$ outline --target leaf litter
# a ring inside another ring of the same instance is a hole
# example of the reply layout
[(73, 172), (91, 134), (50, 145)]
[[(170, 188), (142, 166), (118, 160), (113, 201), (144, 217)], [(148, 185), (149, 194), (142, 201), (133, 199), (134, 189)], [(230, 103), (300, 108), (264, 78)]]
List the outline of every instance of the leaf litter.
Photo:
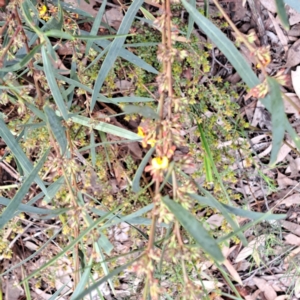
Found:
[[(289, 141), (289, 145), (283, 144), (280, 149), (276, 162), (284, 164), (272, 174), (270, 179), (277, 181), (277, 191), (283, 190), (287, 191), (298, 184), (300, 165), (300, 160), (294, 150), (294, 145)], [(257, 267), (261, 266), (262, 261), (260, 248), (264, 248), (268, 239), (267, 235), (260, 235), (256, 237), (250, 234), (248, 247), (240, 247), (234, 260), (229, 255), (224, 264), (233, 279), (241, 285), (248, 285), (248, 280), (242, 280), (240, 274), (246, 271), (238, 271), (238, 263), (249, 263), (249, 257), (254, 260)], [(294, 67), (300, 64), (299, 46), (300, 39), (290, 41), (288, 34), (283, 30), (279, 20), (275, 17), (276, 11), (275, 1), (261, 0), (262, 5), (267, 9), (269, 18), (264, 19), (265, 23), (273, 24), (275, 31), (270, 31), (276, 36), (283, 46), (288, 46), (286, 61), (280, 60), (281, 67), (286, 69)], [(254, 113), (248, 120), (252, 126), (267, 132), (251, 136), (251, 147), (255, 147), (259, 159), (267, 158), (272, 149), (269, 131), (272, 127), (270, 117), (263, 104), (259, 100), (254, 107)], [(259, 293), (263, 294), (266, 300), (281, 299), (286, 299), (287, 295), (278, 295), (277, 291), (285, 293), (290, 284), (280, 285), (280, 278), (266, 277), (264, 273), (260, 271), (259, 275), (252, 278), (253, 283), (252, 287), (257, 286), (252, 291), (252, 295), (247, 295), (244, 299), (256, 299)], [(268, 201), (273, 206), (271, 191), (266, 191), (266, 187), (262, 187), (261, 182), (257, 182), (258, 175), (250, 168), (246, 171), (254, 175), (244, 183), (243, 187), (233, 186), (238, 192), (243, 192), (250, 197), (251, 206), (255, 204), (266, 196)], [(133, 242), (128, 232), (130, 226), (126, 223), (121, 223), (109, 230), (109, 239), (115, 245), (114, 253), (128, 253)], [(299, 111), (295, 107), (299, 106), (299, 66), (295, 71), (291, 71), (291, 76), (295, 93), (287, 92), (286, 95), (291, 98), (295, 105), (284, 99), (286, 113), (292, 115), (292, 122), (296, 122), (299, 118)], [(113, 176), (110, 182), (113, 187), (113, 193), (116, 194), (126, 188), (128, 183), (124, 175), (124, 169), (120, 163), (112, 163)], [(281, 226), (290, 233), (284, 236), (286, 244), (299, 246), (298, 236), (300, 236), (299, 225), (292, 221), (280, 221)], [(110, 26), (118, 30), (124, 15), (120, 8), (113, 7), (107, 10), (103, 19)], [(95, 9), (96, 1), (84, 2), (71, 1), (70, 4), (83, 10), (95, 17), (97, 13)], [(300, 198), (297, 192), (280, 201), (281, 209), (286, 210), (299, 205)], [(65, 291), (67, 291), (70, 278), (71, 268), (56, 275), (60, 279), (55, 282), (56, 290), (66, 285)], [(4, 285), (10, 292), (10, 300), (17, 299), (25, 293), (22, 288), (15, 288), (13, 281), (7, 281)], [(132, 88), (132, 82), (122, 79), (116, 81), (115, 85), (121, 95)], [(207, 290), (211, 291), (224, 285), (213, 280), (201, 280), (198, 285), (203, 284)], [(218, 227), (222, 225), (223, 217), (214, 213), (206, 222), (212, 226)], [(290, 25), (300, 25), (299, 13), (293, 10), (288, 10)], [(67, 42), (58, 52), (59, 56), (70, 55), (73, 51)], [(293, 258), (300, 252), (298, 247), (285, 258), (286, 269)], [(131, 151), (136, 153), (139, 160), (142, 156), (142, 151), (136, 142), (134, 147), (127, 146)], [(50, 298), (49, 294), (36, 287), (35, 292), (42, 299)], [(234, 11), (241, 14), (235, 14), (237, 20), (250, 12), (245, 8)], [(57, 60), (55, 68), (68, 69), (61, 61)], [(106, 285), (102, 287), (103, 293), (109, 298), (110, 292)], [(299, 297), (299, 282), (295, 282), (295, 296)], [(31, 251), (35, 251), (34, 246), (27, 243), (26, 247)], [(115, 137), (108, 136), (108, 140), (116, 142)], [(293, 34), (290, 30), (290, 35), (298, 37), (296, 29)], [(283, 273), (277, 274), (275, 266), (272, 271), (280, 277)], [(177, 152), (178, 157), (183, 156), (184, 152)], [(267, 172), (263, 164), (260, 171)], [(251, 64), (255, 63), (246, 53)], [(117, 124), (125, 129), (127, 125)], [(242, 164), (242, 168), (247, 168), (247, 164)], [(43, 265), (42, 259), (37, 264)], [(98, 193), (94, 189), (91, 193)], [(124, 284), (123, 294), (126, 289)], [(71, 262), (66, 260), (67, 265)], [(277, 282), (280, 288), (276, 287)], [(220, 148), (225, 146), (220, 144)], [(261, 160), (256, 160), (257, 164)], [(252, 115), (248, 112), (247, 116)], [(204, 272), (205, 276), (210, 277)]]

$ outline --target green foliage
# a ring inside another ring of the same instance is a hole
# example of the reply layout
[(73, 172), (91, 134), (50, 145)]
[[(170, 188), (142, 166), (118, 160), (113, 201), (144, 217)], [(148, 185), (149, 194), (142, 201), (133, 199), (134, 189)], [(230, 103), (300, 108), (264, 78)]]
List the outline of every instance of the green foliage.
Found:
[[(46, 282), (49, 289), (56, 282), (51, 267), (70, 267), (62, 258), (71, 261), (75, 285), (72, 300), (81, 299), (107, 281), (114, 292), (116, 281), (112, 278), (131, 267), (135, 272), (145, 274), (145, 300), (148, 293), (159, 293), (154, 279), (165, 280), (165, 274), (172, 285), (168, 292), (172, 295), (174, 286), (184, 299), (194, 283), (199, 265), (211, 258), (222, 273), (224, 269), (217, 263), (224, 261), (221, 246), (232, 241), (247, 243), (242, 231), (263, 220), (281, 219), (283, 215), (261, 214), (240, 209), (232, 201), (242, 196), (233, 192), (227, 187), (238, 182), (232, 166), (236, 161), (233, 151), (242, 150), (245, 158), (251, 160), (251, 152), (246, 142), (237, 143), (244, 128), (250, 126), (238, 113), (238, 98), (242, 85), (233, 86), (218, 76), (212, 76), (210, 52), (213, 44), (201, 42), (192, 32), (195, 21), (229, 60), (251, 89), (260, 82), (235, 47), (218, 28), (228, 27), (228, 23), (214, 19), (214, 25), (194, 8), (195, 2), (182, 1), (189, 14), (189, 24), (185, 24), (180, 16), (183, 6), (179, 4), (172, 4), (173, 24), (182, 30), (174, 33), (175, 41), (172, 50), (179, 55), (171, 63), (174, 97), (161, 100), (170, 90), (162, 90), (161, 76), (167, 70), (160, 57), (167, 62), (176, 56), (170, 53), (159, 56), (162, 38), (159, 26), (135, 20), (143, 0), (133, 1), (126, 9), (126, 14), (116, 35), (97, 36), (106, 5), (105, 0), (94, 20), (90, 35), (83, 31), (80, 22), (88, 22), (87, 14), (76, 8), (71, 8), (64, 3), (48, 4), (46, 12), (29, 0), (25, 0), (20, 4), (12, 0), (7, 9), (19, 13), (20, 24), (12, 22), (3, 33), (3, 46), (0, 52), (0, 108), (3, 115), (0, 119), (0, 136), (11, 152), (6, 158), (7, 162), (15, 161), (23, 178), (18, 185), (9, 186), (8, 198), (1, 197), (0, 202), (3, 207), (0, 217), (0, 254), (5, 258), (11, 258), (10, 242), (22, 228), (20, 220), (27, 221), (27, 215), (51, 221), (46, 234), (48, 240), (21, 265), (34, 258), (47, 257), (47, 262), (23, 279), (27, 297), (33, 284), (37, 287)], [(289, 132), (299, 148), (299, 139), (283, 113), (279, 84), (272, 78), (267, 78), (272, 94), (264, 100), (274, 122), (271, 163), (275, 163), (285, 132)], [(119, 253), (110, 232), (122, 229), (121, 224), (128, 225), (133, 246), (125, 253)], [(221, 230), (203, 225), (208, 217), (216, 212), (224, 217)], [(189, 177), (182, 170), (183, 166), (191, 164), (191, 160), (200, 167)], [(200, 284), (193, 291), (193, 297), (203, 299), (208, 295)], [(254, 221), (241, 229), (235, 220), (238, 215)], [(59, 253), (47, 253), (47, 248), (53, 239), (61, 249)], [(144, 132), (140, 128), (130, 129), (131, 121), (146, 123)], [(187, 148), (187, 157), (175, 159), (174, 152)], [(131, 83), (129, 90), (119, 90), (118, 80)], [(203, 176), (207, 179), (202, 186), (197, 186), (193, 180)], [(72, 49), (66, 56), (59, 54), (60, 46)], [(195, 125), (197, 130), (182, 137), (181, 130), (189, 131)], [(166, 153), (161, 154), (159, 148), (166, 149), (169, 143), (173, 145)], [(169, 108), (173, 117), (161, 119)], [(140, 141), (145, 148), (150, 144), (152, 148), (147, 151), (138, 146)], [(52, 227), (52, 221), (59, 226), (58, 233)], [(63, 289), (58, 289), (53, 296), (59, 297)], [(205, 207), (206, 215), (199, 216)], [(41, 204), (52, 208), (39, 208)], [(138, 158), (137, 148), (143, 158)], [(211, 194), (204, 188), (212, 188)], [(11, 40), (12, 46), (5, 50)], [(271, 248), (273, 242), (270, 237), (269, 244)], [(99, 278), (94, 283), (94, 274)]]

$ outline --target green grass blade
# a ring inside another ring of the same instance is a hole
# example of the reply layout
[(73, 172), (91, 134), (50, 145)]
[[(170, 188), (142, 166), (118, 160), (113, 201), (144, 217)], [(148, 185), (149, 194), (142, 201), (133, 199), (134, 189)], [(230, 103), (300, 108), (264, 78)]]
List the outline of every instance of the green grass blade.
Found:
[(91, 153), (90, 151), (91, 155), (91, 161), (94, 168), (96, 164), (96, 157), (95, 142), (95, 135), (93, 130), (91, 130), (90, 135), (90, 139)]
[(13, 270), (20, 267), (21, 266), (32, 259), (36, 256), (37, 256), (51, 243), (55, 240), (55, 238), (61, 234), (61, 229), (58, 229), (56, 233), (47, 240), (38, 250), (20, 262), (19, 263), (15, 263), (12, 267), (7, 270), (6, 270), (1, 274), (0, 275), (3, 276), (9, 273)]
[(202, 191), (205, 195), (205, 197), (202, 197), (196, 194), (190, 194), (190, 197), (202, 204), (206, 204), (209, 203), (209, 206), (212, 206), (219, 210), (226, 220), (231, 226), (233, 230), (234, 231), (238, 229), (239, 227), (238, 225), (232, 218), (225, 207), (218, 201), (209, 193), (203, 189), (201, 189), (201, 193)]
[(63, 156), (67, 148), (67, 141), (65, 128), (62, 126), (60, 118), (56, 115), (53, 109), (48, 106), (45, 106), (44, 109), (49, 126), (60, 147), (60, 152)]
[(232, 42), (223, 34), (221, 30), (216, 27), (215, 25), (202, 15), (189, 4), (186, 0), (182, 0), (183, 5), (189, 13), (194, 19), (197, 24), (213, 42), (221, 51), (225, 55), (232, 65), (236, 70), (244, 81), (250, 87), (254, 87), (260, 83), (258, 79), (255, 74), (242, 55), (236, 48)]
[(238, 216), (245, 217), (253, 220), (257, 220), (262, 218), (263, 216), (263, 220), (279, 220), (284, 219), (286, 218), (286, 214), (273, 214), (267, 215), (264, 213), (259, 213), (251, 211), (245, 210), (238, 208), (232, 207), (228, 205), (224, 204), (222, 204), (229, 212)]
[(285, 30), (289, 30), (289, 23), (287, 14), (285, 8), (285, 4), (283, 0), (276, 0), (276, 2), (277, 12), (281, 21), (281, 23)]
[[(61, 214), (68, 211), (70, 209), (66, 208), (54, 209), (53, 210), (49, 209), (45, 209), (36, 207), (26, 204), (21, 203), (18, 208), (19, 213), (20, 212), (23, 212), (37, 214), (49, 215), (53, 216)], [(11, 201), (12, 200), (2, 197), (0, 197), (0, 204), (4, 206), (8, 206)]]
[(93, 291), (99, 286), (106, 281), (116, 275), (117, 275), (124, 270), (134, 263), (136, 261), (140, 258), (139, 257), (135, 259), (115, 269), (105, 276), (100, 280), (96, 282), (88, 288), (86, 289), (75, 298), (71, 300), (80, 300)]
[[(101, 6), (93, 23), (92, 28), (90, 32), (90, 35), (96, 35), (99, 29), (101, 22), (105, 9), (107, 2), (107, 0), (104, 0), (101, 5)], [(86, 46), (85, 55), (88, 55), (90, 49), (93, 43), (92, 41), (88, 41)]]
[(282, 144), (283, 138), (284, 140), (285, 126), (286, 116), (283, 102), (280, 87), (276, 80), (270, 77), (267, 77), (267, 81), (269, 85), (271, 101), (271, 105), (272, 123), (272, 150), (271, 154), (270, 165), (274, 165), (276, 162), (278, 154)]
[(45, 75), (47, 79), (52, 95), (61, 113), (62, 117), (66, 120), (68, 119), (68, 113), (62, 96), (54, 75), (54, 70), (51, 62), (49, 57), (48, 56), (44, 47), (42, 47), (42, 55), (44, 67)]
[(2, 72), (14, 72), (19, 70), (27, 65), (28, 63), (33, 57), (40, 49), (42, 46), (42, 44), (40, 44), (36, 46), (21, 60), (21, 61), (9, 67), (2, 68), (1, 71)]
[[(90, 107), (90, 111), (93, 111), (97, 98), (106, 77), (113, 66), (125, 41), (125, 36), (120, 38), (115, 38), (99, 71), (98, 76), (94, 85), (94, 90), (92, 95)], [(134, 0), (127, 11), (127, 12), (123, 19), (117, 34), (120, 35), (127, 34), (130, 29), (132, 23), (136, 14), (140, 7), (143, 3), (143, 0)]]
[(141, 140), (141, 137), (134, 133), (122, 128), (104, 122), (98, 121), (93, 120), (86, 117), (70, 115), (70, 119), (75, 123), (77, 123), (87, 127), (101, 131), (118, 136), (125, 138), (130, 140), (137, 141)]
[[(254, 220), (261, 219), (259, 218), (264, 217), (266, 218), (262, 220), (278, 220), (283, 219), (287, 216), (284, 214), (275, 214), (267, 215), (266, 217), (265, 213), (259, 213), (238, 208), (234, 207), (221, 203), (211, 196), (212, 197), (206, 197), (200, 196), (196, 194), (189, 194), (189, 196), (197, 201), (202, 205), (210, 207), (217, 209), (221, 212), (223, 213), (224, 209), (227, 210), (226, 214), (230, 213), (239, 216), (245, 217)], [(220, 205), (224, 208), (219, 209)], [(214, 199), (212, 202), (212, 198)]]
[(158, 114), (151, 108), (147, 106), (142, 107), (137, 105), (125, 105), (123, 108), (124, 113), (129, 114), (139, 114), (146, 118), (151, 119), (158, 119)]
[(150, 98), (134, 96), (129, 96), (131, 97), (126, 97), (108, 98), (112, 103), (130, 103), (147, 102), (151, 102), (155, 101), (154, 99)]
[[(142, 69), (143, 69), (154, 74), (158, 74), (159, 72), (153, 67), (137, 56), (131, 52), (126, 49), (122, 48), (121, 48), (119, 52), (119, 56), (124, 59), (141, 68)], [(100, 46), (100, 47), (105, 48), (111, 44), (109, 41), (105, 40), (99, 40), (101, 41), (97, 41), (94, 43)]]
[(84, 289), (86, 285), (90, 275), (93, 261), (93, 258), (91, 257), (89, 262), (82, 276), (81, 277), (80, 281), (76, 287), (70, 299), (71, 300), (75, 299)]
[(163, 198), (163, 202), (174, 215), (179, 222), (186, 230), (195, 240), (203, 250), (204, 252), (215, 260), (220, 262), (224, 261), (223, 255), (217, 243), (209, 234), (204, 228), (202, 224), (188, 211), (179, 204), (172, 200), (167, 196)]
[(140, 179), (149, 160), (154, 152), (155, 148), (154, 146), (153, 148), (149, 149), (149, 150), (142, 160), (136, 172), (132, 182), (132, 190), (136, 193), (140, 192), (141, 190), (140, 183)]
[(52, 16), (48, 22), (43, 26), (42, 30), (45, 31), (52, 30), (52, 29), (60, 31), (62, 29), (63, 25), (63, 11), (59, 0), (57, 5), (58, 9), (58, 12), (56, 17), (54, 17)]
[(80, 233), (78, 237), (70, 242), (68, 246), (67, 246), (58, 254), (38, 269), (36, 270), (32, 273), (26, 278), (28, 280), (36, 275), (54, 263), (67, 252), (73, 248), (81, 239), (91, 231), (96, 228), (98, 227), (98, 225), (106, 219), (113, 215), (114, 212), (118, 210), (118, 207), (112, 211), (108, 213), (104, 216), (98, 219), (87, 228)]
[[(192, 15), (190, 14), (189, 13), (188, 23), (188, 27), (186, 37), (188, 39), (190, 39), (191, 34), (193, 29), (194, 29), (194, 19)], [(191, 6), (192, 6), (194, 10), (197, 10), (196, 5), (196, 0), (190, 0), (189, 2)]]
[[(198, 124), (198, 127), (200, 134), (202, 145), (209, 160), (210, 166), (211, 166), (216, 178), (217, 178), (218, 182), (219, 183), (223, 193), (227, 200), (229, 204), (232, 204), (230, 198), (224, 185), (221, 177), (215, 164), (208, 142), (207, 142), (205, 134), (201, 125), (202, 124)], [(234, 230), (238, 229), (238, 225), (233, 219), (230, 223), (228, 219), (228, 221)], [(238, 236), (244, 245), (247, 245), (247, 241), (243, 234), (239, 234), (239, 236)], [(202, 192), (206, 192), (200, 185), (199, 188)]]
[[(0, 117), (0, 135), (13, 154), (21, 165), (23, 169), (28, 175), (33, 169), (33, 167), (31, 163), (24, 153), (16, 140), (7, 127), (4, 121)], [(47, 190), (44, 184), (37, 174), (35, 181), (40, 187), (48, 199), (49, 196), (47, 192)]]
[(49, 149), (48, 149), (40, 160), (36, 166), (28, 176), (14, 197), (9, 203), (5, 209), (4, 210), (0, 217), (0, 229), (2, 229), (6, 223), (10, 221), (13, 217), (15, 213), (18, 209), (21, 202), (25, 196), (33, 182), (39, 171), (43, 166), (45, 161), (46, 160), (49, 153)]

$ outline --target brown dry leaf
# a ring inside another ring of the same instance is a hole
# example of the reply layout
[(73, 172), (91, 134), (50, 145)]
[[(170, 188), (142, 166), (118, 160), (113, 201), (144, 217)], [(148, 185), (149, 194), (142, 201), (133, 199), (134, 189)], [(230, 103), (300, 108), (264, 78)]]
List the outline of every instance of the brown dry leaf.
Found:
[(229, 260), (226, 259), (223, 264), (224, 264), (224, 265), (227, 269), (229, 273), (235, 281), (239, 283), (241, 285), (243, 285), (242, 281), (238, 273)]
[(269, 16), (272, 22), (278, 37), (280, 41), (283, 46), (287, 46), (288, 42), (288, 38), (287, 37), (283, 32), (280, 26), (279, 25), (279, 24), (272, 14), (272, 13), (269, 12)]
[(288, 207), (289, 207), (295, 204), (300, 204), (300, 194), (298, 193), (296, 194), (294, 194), (286, 198), (282, 201), (281, 200), (280, 204), (284, 204), (285, 205)]
[[(296, 109), (295, 105), (296, 106), (300, 107), (300, 98), (294, 93), (285, 93), (285, 95), (290, 99), (286, 99), (286, 97), (284, 97), (284, 100), (285, 112), (289, 114), (294, 114), (297, 116), (295, 117), (300, 117), (300, 112)], [(296, 80), (299, 80), (299, 84), (300, 86), (300, 78)], [(294, 102), (295, 106), (293, 105)], [(299, 90), (299, 86), (298, 87)], [(291, 103), (292, 101), (293, 103)]]
[(298, 236), (300, 236), (300, 225), (299, 225), (295, 223), (283, 220), (280, 221), (281, 226), (288, 230), (289, 232), (294, 234)]
[(260, 0), (261, 4), (269, 11), (273, 13), (277, 13), (277, 10), (275, 0)]
[(290, 7), (288, 12), (289, 16), (289, 22), (290, 26), (294, 25), (300, 22), (300, 13), (295, 10), (294, 9)]
[(299, 64), (300, 62), (300, 39), (299, 39), (289, 48), (287, 56), (287, 62), (284, 68), (287, 68), (295, 66)]
[[(24, 291), (17, 282), (12, 279), (8, 280), (6, 280), (3, 282), (5, 285), (5, 300), (16, 300), (20, 299), (20, 297), (24, 295)], [(2, 295), (2, 292), (1, 293)]]
[(254, 254), (256, 253), (257, 254), (257, 250), (260, 246), (264, 245), (265, 241), (265, 235), (262, 235), (249, 242), (248, 246), (244, 247), (241, 252), (237, 255), (235, 262), (236, 263), (240, 262), (247, 258), (247, 257), (251, 255), (258, 256)]
[(297, 249), (292, 250), (284, 260), (284, 263), (287, 264), (296, 256), (300, 253), (300, 247), (295, 248)]
[(300, 23), (298, 24), (297, 24), (291, 28), (288, 32), (289, 37), (296, 37), (300, 36)]
[(289, 178), (283, 174), (278, 171), (277, 171), (278, 173), (277, 182), (280, 189), (287, 188), (285, 187), (291, 186), (295, 186), (299, 183), (298, 182)]
[[(59, 45), (58, 50), (57, 48), (57, 53), (60, 55), (73, 55), (74, 51), (74, 48), (72, 42), (69, 41), (63, 44), (64, 45)], [(80, 44), (80, 48), (79, 51), (80, 53), (84, 53), (86, 48), (84, 44)]]
[(300, 102), (300, 72), (300, 67), (299, 65), (296, 69), (296, 71), (291, 71), (291, 74), (292, 84), (294, 88), (295, 92), (298, 97), (298, 102)]
[(245, 300), (256, 300), (260, 298), (258, 297), (261, 292), (260, 290), (256, 290), (252, 295), (249, 295), (245, 297)]
[(103, 17), (103, 21), (107, 23), (110, 26), (117, 30), (118, 30), (123, 19), (123, 15), (122, 10), (121, 8), (113, 8), (111, 9), (106, 11)]
[(254, 277), (253, 280), (255, 284), (259, 289), (260, 290), (264, 293), (265, 298), (268, 300), (275, 300), (277, 296), (277, 294), (273, 288), (266, 280), (262, 279), (263, 278)]
[(224, 219), (225, 218), (221, 215), (219, 214), (215, 214), (211, 216), (206, 220), (206, 223), (210, 224), (212, 227), (213, 228), (217, 228), (221, 226)]
[[(296, 158), (295, 160), (294, 158), (294, 162), (298, 171), (300, 171), (300, 158)], [(286, 170), (286, 173), (291, 173), (291, 169), (289, 165)]]
[(277, 157), (276, 164), (284, 160), (286, 157), (290, 152), (292, 150), (288, 145), (284, 144), (283, 144), (280, 149)]
[(131, 89), (133, 85), (133, 83), (129, 81), (125, 80), (118, 80), (115, 84), (117, 88), (121, 91), (127, 91)]
[(293, 245), (300, 246), (300, 238), (295, 235), (290, 233), (291, 234), (289, 234), (284, 237), (286, 241), (286, 245), (287, 244)]

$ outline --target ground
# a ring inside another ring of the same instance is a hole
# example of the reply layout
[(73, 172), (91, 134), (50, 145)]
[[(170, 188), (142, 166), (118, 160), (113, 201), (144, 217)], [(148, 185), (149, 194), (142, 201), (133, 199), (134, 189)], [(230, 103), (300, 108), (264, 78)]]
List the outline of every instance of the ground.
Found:
[(184, 299), (265, 299), (269, 300), (296, 299), (300, 297), (298, 264), (300, 247), (299, 206), (300, 144), (299, 140), (300, 86), (299, 77), (300, 5), (293, 0), (279, 1), (264, 0), (187, 2), (117, 1), (50, 1), (46, 3), (27, 1), (0, 1), (0, 138), (0, 198), (1, 210), (0, 223), (1, 299), (151, 299)]

